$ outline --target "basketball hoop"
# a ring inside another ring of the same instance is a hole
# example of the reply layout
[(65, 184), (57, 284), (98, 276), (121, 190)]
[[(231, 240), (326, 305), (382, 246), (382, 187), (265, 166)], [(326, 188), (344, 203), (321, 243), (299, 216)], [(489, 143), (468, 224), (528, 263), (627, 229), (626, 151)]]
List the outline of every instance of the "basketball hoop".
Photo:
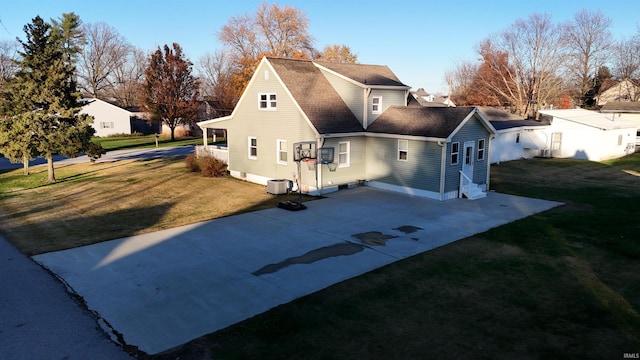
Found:
[(330, 171), (331, 172), (335, 172), (338, 166), (338, 165), (339, 164), (331, 162), (333, 163), (328, 163), (326, 164), (328, 167)]
[(306, 163), (308, 167), (309, 170), (312, 171), (316, 169), (317, 160), (312, 158), (305, 158), (301, 160)]

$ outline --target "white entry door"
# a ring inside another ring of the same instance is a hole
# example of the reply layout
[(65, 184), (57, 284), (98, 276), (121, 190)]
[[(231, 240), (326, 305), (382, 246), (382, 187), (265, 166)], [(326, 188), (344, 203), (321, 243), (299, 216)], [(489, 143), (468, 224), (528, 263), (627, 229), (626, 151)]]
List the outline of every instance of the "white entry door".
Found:
[(474, 159), (475, 141), (468, 141), (464, 143), (464, 154), (462, 170), (465, 175), (470, 179), (473, 180), (473, 171)]

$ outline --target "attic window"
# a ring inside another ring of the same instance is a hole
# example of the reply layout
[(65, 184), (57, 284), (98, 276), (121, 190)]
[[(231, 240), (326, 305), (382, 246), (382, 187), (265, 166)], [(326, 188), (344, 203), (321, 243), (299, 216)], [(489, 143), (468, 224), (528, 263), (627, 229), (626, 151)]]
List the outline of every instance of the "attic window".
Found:
[(259, 109), (262, 110), (276, 110), (277, 108), (277, 97), (275, 93), (259, 93)]
[(372, 109), (371, 109), (373, 114), (377, 114), (381, 113), (382, 105), (382, 97), (380, 96), (376, 97), (372, 97)]

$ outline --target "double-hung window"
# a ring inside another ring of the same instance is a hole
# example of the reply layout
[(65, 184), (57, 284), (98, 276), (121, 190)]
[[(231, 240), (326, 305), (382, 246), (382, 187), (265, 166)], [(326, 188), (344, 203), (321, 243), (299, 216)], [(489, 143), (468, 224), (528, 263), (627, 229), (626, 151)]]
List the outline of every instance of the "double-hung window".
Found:
[(372, 97), (372, 107), (371, 109), (373, 114), (380, 114), (382, 111), (382, 97), (380, 96), (376, 96), (378, 97)]
[(455, 142), (451, 144), (451, 165), (455, 165), (458, 164), (459, 160), (459, 143), (457, 142)]
[(277, 140), (277, 163), (280, 164), (286, 165), (287, 163), (288, 157), (287, 148), (288, 144), (287, 140)]
[(262, 110), (276, 110), (277, 108), (277, 97), (275, 93), (259, 93), (259, 109)]
[(338, 146), (338, 167), (342, 167), (341, 168), (350, 166), (350, 142), (348, 141), (346, 142), (340, 142)]
[(485, 139), (480, 139), (478, 140), (477, 155), (477, 160), (480, 161), (484, 160), (485, 156)]
[(402, 161), (407, 161), (408, 159), (408, 140), (398, 140), (398, 155), (397, 160)]
[(255, 137), (249, 137), (248, 140), (248, 158), (251, 159), (257, 159), (257, 149), (258, 151), (257, 142), (257, 138)]

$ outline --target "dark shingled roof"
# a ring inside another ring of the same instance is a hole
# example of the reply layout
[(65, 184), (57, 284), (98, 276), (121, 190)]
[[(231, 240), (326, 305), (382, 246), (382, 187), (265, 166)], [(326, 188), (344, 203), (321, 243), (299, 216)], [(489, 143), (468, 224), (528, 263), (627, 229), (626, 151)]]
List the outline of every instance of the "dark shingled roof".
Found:
[(447, 138), (462, 122), (474, 109), (474, 107), (414, 107), (392, 106), (377, 118), (367, 129), (368, 132), (418, 136), (440, 138)]
[(640, 112), (640, 102), (631, 102), (613, 101), (609, 101), (601, 108), (601, 112), (611, 113), (612, 112)]
[(408, 87), (407, 85), (403, 84), (387, 66), (379, 65), (351, 64), (327, 62), (318, 62), (317, 60), (316, 64), (331, 70), (364, 85), (373, 86), (399, 86)]
[(320, 134), (359, 132), (365, 131), (358, 120), (322, 73), (311, 61), (276, 58), (267, 58), (303, 111)]
[(488, 120), (496, 130), (501, 130), (519, 127), (545, 126), (550, 125), (550, 121), (547, 118), (539, 121), (533, 120), (528, 120), (520, 116), (496, 108), (488, 107), (478, 107), (484, 118)]

